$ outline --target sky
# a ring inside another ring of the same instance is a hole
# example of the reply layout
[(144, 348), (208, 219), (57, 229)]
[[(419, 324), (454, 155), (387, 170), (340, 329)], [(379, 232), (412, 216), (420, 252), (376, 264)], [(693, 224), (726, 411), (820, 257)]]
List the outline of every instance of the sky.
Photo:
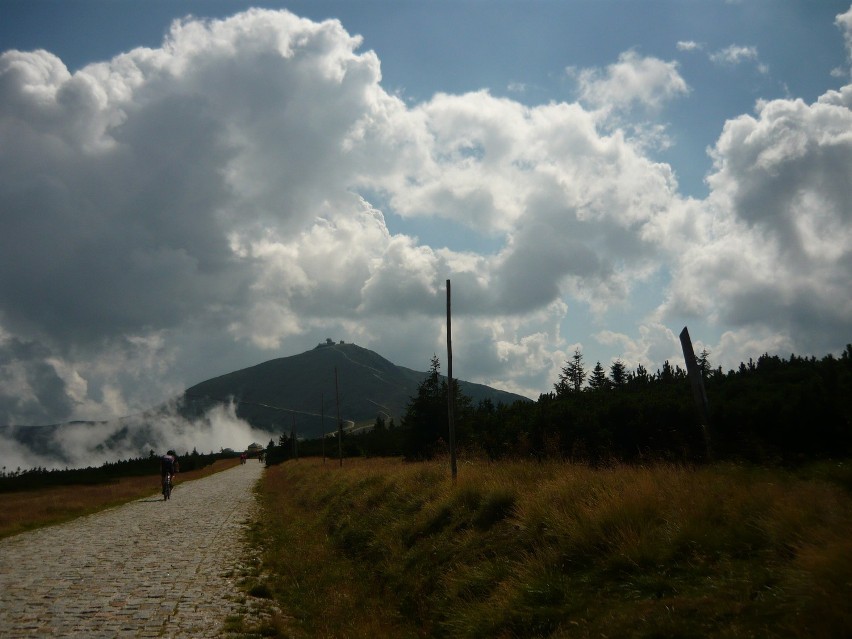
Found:
[(329, 338), (359, 344), (404, 367), (427, 371), (433, 354), (446, 363), (446, 280), (452, 280), (453, 376), (535, 397), (551, 390), (568, 358), (579, 348), (588, 367), (621, 359), (629, 369), (683, 363), (678, 334), (687, 325), (695, 345), (725, 370), (764, 353), (824, 356), (852, 343), (852, 8), (849, 1), (769, 0), (364, 1), (254, 2), (211, 0), (3, 0), (0, 14), (0, 424), (26, 425), (119, 418), (164, 402), (195, 383), (274, 358), (298, 354)]

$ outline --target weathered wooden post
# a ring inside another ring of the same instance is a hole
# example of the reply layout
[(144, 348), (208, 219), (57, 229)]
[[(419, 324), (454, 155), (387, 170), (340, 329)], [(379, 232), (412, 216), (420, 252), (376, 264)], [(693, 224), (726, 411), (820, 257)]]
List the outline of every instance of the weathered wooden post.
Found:
[(454, 383), (452, 369), (452, 349), (451, 326), (451, 281), (446, 279), (447, 333), (448, 371), (447, 377), (448, 383), (448, 414), (449, 440), (451, 463), (451, 475), (454, 483), (457, 477), (457, 467), (455, 437), (454, 412)]
[(322, 441), (322, 451), (323, 463), (326, 464), (325, 442), (326, 434), (325, 429), (324, 406), (324, 393), (321, 393), (321, 419)]
[(335, 385), (336, 401), (337, 413), (338, 435), (338, 446), (339, 464), (341, 468), (343, 459), (342, 454), (342, 439), (343, 435), (342, 426), (342, 422), (340, 416), (339, 391), (338, 376), (338, 370), (335, 366)]
[(680, 335), (680, 339), (687, 369), (688, 376), (690, 380), (694, 399), (701, 424), (702, 433), (704, 438), (706, 458), (709, 462), (713, 460), (709, 431), (710, 425), (708, 400), (704, 386), (702, 372), (698, 366), (687, 327), (684, 327)]

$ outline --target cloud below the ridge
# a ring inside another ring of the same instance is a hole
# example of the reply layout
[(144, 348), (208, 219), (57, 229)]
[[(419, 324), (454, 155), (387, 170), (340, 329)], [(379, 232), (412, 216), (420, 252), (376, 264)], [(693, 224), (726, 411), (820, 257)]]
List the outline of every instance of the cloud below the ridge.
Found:
[(182, 455), (196, 450), (200, 453), (216, 452), (229, 448), (239, 452), (255, 441), (264, 446), (271, 440), (276, 440), (277, 436), (266, 431), (254, 428), (236, 416), (235, 405), (218, 405), (196, 420), (189, 420), (179, 415), (174, 405), (142, 416), (98, 422), (76, 422), (63, 425), (53, 431), (48, 439), (39, 441), (32, 449), (28, 444), (27, 435), (18, 431), (27, 427), (0, 432), (0, 466), (13, 473), (17, 468), (74, 468), (96, 466), (112, 461), (147, 457), (151, 450), (160, 455), (170, 448)]

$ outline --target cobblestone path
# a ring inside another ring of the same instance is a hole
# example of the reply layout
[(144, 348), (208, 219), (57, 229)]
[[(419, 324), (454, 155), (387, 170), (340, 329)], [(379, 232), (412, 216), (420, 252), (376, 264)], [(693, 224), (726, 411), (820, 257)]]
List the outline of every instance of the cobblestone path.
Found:
[(252, 489), (264, 466), (255, 461), (204, 478), (179, 484), (167, 503), (157, 495), (62, 524), (10, 537), (0, 542), (0, 637), (74, 637), (103, 638), (126, 637), (217, 638), (226, 635), (223, 625), (228, 616), (238, 612), (240, 595), (236, 586), (248, 551), (243, 544), (243, 531), (255, 508)]

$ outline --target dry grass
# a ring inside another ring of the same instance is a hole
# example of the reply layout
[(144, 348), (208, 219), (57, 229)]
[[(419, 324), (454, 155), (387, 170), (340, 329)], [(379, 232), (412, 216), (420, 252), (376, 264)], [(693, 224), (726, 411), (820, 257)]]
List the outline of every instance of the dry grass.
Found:
[[(289, 624), (288, 636), (334, 639), (371, 639), (377, 637), (399, 637), (413, 636), (411, 630), (394, 610), (386, 605), (370, 582), (359, 577), (357, 565), (340, 557), (338, 551), (328, 538), (323, 518), (305, 517), (305, 509), (311, 509), (313, 490), (298, 481), (291, 482), (281, 471), (283, 466), (267, 469), (260, 491), (265, 507), (263, 519), (256, 523), (255, 542), (265, 548), (264, 569), (267, 575), (267, 586), (281, 607), (298, 620), (296, 626)], [(301, 460), (291, 465), (310, 466), (323, 473), (337, 464)], [(377, 471), (385, 466), (381, 459), (370, 463), (370, 468)], [(347, 460), (346, 467), (351, 470), (363, 462)], [(280, 499), (282, 492), (288, 493), (292, 498)]]
[[(89, 514), (114, 506), (159, 493), (160, 475), (156, 474), (147, 476), (122, 478), (112, 483), (93, 485), (72, 485), (39, 490), (8, 493), (0, 493), (0, 539), (28, 530), (69, 520), (79, 516)], [(179, 486), (183, 482), (201, 478), (237, 465), (240, 459), (219, 460), (204, 468), (175, 475), (175, 485)]]
[(281, 605), (293, 613), (307, 636), (340, 637), (397, 636), (475, 637), (825, 637), (852, 636), (852, 622), (847, 603), (852, 593), (852, 502), (847, 491), (830, 481), (800, 478), (784, 471), (723, 465), (695, 470), (671, 466), (598, 470), (562, 464), (476, 462), (462, 465), (457, 483), (451, 484), (445, 464), (407, 464), (393, 460), (348, 460), (343, 468), (304, 458), (269, 470), (264, 478), (266, 565), (274, 574), (269, 586)]

